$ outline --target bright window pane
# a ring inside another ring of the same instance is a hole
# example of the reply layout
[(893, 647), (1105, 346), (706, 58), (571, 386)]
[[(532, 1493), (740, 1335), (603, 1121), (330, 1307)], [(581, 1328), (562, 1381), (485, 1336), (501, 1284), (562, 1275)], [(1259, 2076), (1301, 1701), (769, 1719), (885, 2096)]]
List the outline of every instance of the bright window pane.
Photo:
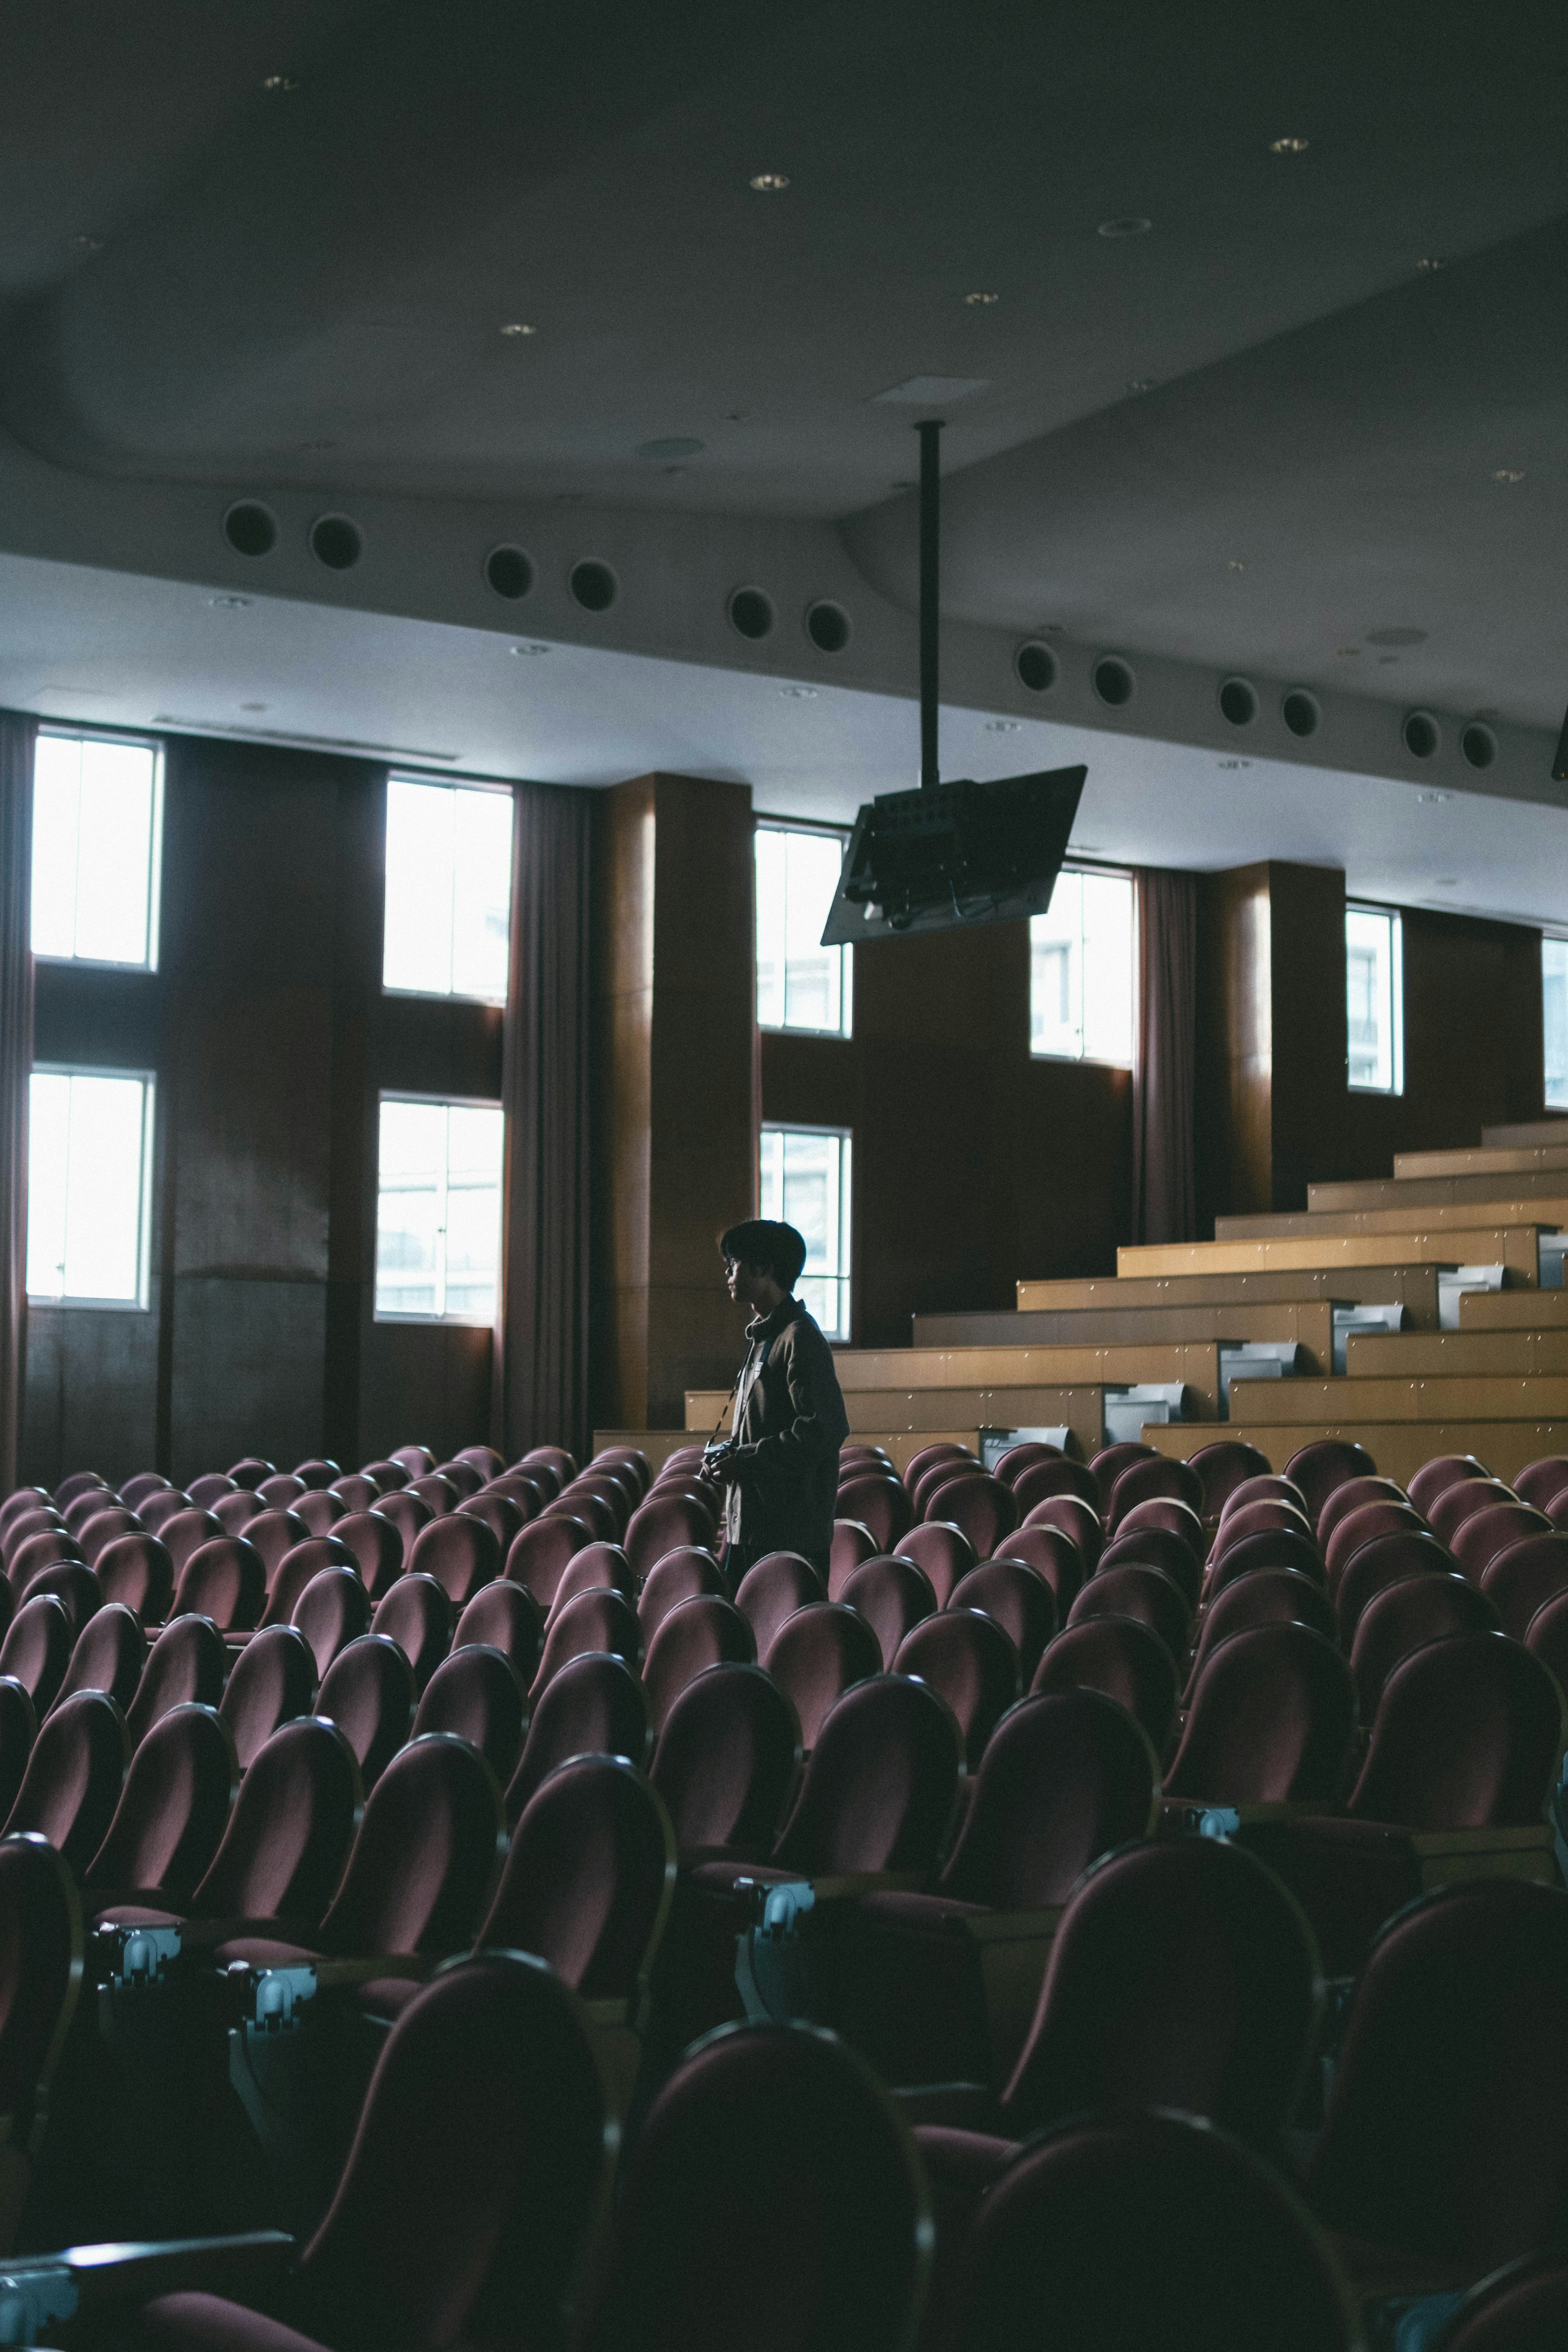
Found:
[(162, 792), (160, 754), (153, 745), (45, 732), (38, 736), (35, 762), (32, 939), (36, 954), (147, 967), (155, 965)]
[(1130, 877), (1062, 869), (1047, 912), (1031, 919), (1031, 1052), (1041, 1056), (1090, 1059), (1130, 1067), (1133, 1054), (1135, 936), (1133, 887)]
[(851, 1034), (851, 955), (848, 948), (825, 948), (819, 945), (842, 867), (844, 840), (839, 835), (759, 825), (755, 835), (758, 1021), (763, 1027), (797, 1029), (846, 1036)]
[(1351, 1088), (1397, 1093), (1403, 1092), (1402, 927), (1398, 915), (1384, 909), (1350, 907), (1346, 909), (1347, 1077)]
[(388, 782), (385, 856), (384, 984), (388, 990), (505, 1003), (509, 977), (512, 804), (510, 792), (420, 782), (393, 777)]
[(1549, 1107), (1568, 1108), (1568, 940), (1547, 937), (1542, 939), (1542, 1003), (1544, 1051), (1544, 1100)]
[(495, 1315), (500, 1264), (503, 1115), (500, 1108), (384, 1097), (381, 1106), (375, 1312), (382, 1316), (491, 1322)]
[(806, 1244), (805, 1265), (795, 1293), (829, 1339), (846, 1340), (850, 1337), (850, 1193), (851, 1137), (847, 1131), (763, 1127), (761, 1137), (761, 1216), (795, 1225)]
[(145, 1304), (146, 1238), (153, 1083), (144, 1077), (37, 1070), (30, 1083), (27, 1288), (35, 1299), (133, 1306)]

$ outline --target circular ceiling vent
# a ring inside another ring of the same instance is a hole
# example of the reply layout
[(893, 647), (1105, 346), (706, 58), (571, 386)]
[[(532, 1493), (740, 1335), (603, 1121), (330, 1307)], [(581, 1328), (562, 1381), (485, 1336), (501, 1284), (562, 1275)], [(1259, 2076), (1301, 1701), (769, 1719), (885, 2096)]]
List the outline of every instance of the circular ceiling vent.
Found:
[(608, 610), (617, 599), (618, 584), (616, 575), (609, 566), (597, 560), (588, 559), (578, 562), (568, 576), (571, 594), (583, 609), (596, 614)]
[(363, 547), (363, 535), (358, 526), (347, 516), (329, 514), (318, 518), (311, 525), (309, 536), (310, 551), (317, 561), (327, 568), (342, 572), (353, 567), (360, 561)]
[(1222, 683), (1218, 697), (1221, 712), (1229, 724), (1239, 729), (1249, 726), (1257, 717), (1258, 707), (1257, 691), (1250, 682), (1241, 677), (1232, 677)]
[(1092, 667), (1091, 677), (1094, 691), (1102, 703), (1111, 708), (1122, 708), (1131, 702), (1136, 689), (1135, 676), (1128, 663), (1119, 656), (1109, 655), (1100, 657)]
[(1028, 641), (1018, 647), (1014, 657), (1015, 672), (1020, 683), (1032, 693), (1042, 694), (1050, 691), (1058, 681), (1059, 665), (1056, 655), (1048, 646), (1037, 641)]
[(830, 600), (817, 600), (808, 606), (805, 617), (805, 626), (809, 639), (819, 651), (831, 655), (840, 653), (847, 645), (851, 632), (849, 617), (842, 606)]
[(1474, 769), (1484, 770), (1492, 765), (1497, 754), (1497, 740), (1490, 729), (1480, 721), (1471, 721), (1463, 730), (1460, 740), (1460, 749), (1468, 763)]
[(494, 593), (507, 601), (517, 601), (526, 596), (534, 585), (535, 569), (531, 558), (518, 546), (503, 543), (493, 548), (485, 558), (483, 569), (485, 580)]
[(1403, 740), (1408, 752), (1415, 758), (1427, 761), (1436, 753), (1441, 745), (1441, 730), (1436, 719), (1427, 711), (1416, 710), (1409, 713), (1405, 719), (1402, 731)]
[(222, 518), (223, 535), (228, 545), (237, 552), (254, 558), (268, 555), (277, 544), (279, 530), (276, 518), (267, 506), (258, 500), (240, 500), (230, 506)]
[(1280, 709), (1284, 722), (1291, 733), (1300, 739), (1309, 738), (1316, 732), (1321, 719), (1321, 707), (1315, 696), (1308, 688), (1299, 687), (1288, 690), (1282, 698)]
[(768, 636), (775, 625), (775, 613), (772, 600), (759, 588), (749, 586), (736, 589), (729, 599), (727, 610), (731, 625), (740, 635), (751, 642), (757, 642)]

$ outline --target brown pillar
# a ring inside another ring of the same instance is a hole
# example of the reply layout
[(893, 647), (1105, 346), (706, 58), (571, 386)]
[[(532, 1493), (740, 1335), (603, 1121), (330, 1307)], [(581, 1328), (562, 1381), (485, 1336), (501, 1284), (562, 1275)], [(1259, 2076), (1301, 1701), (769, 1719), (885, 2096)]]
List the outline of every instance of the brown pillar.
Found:
[(728, 1387), (742, 1351), (740, 1318), (723, 1291), (715, 1242), (723, 1226), (754, 1212), (754, 881), (750, 787), (658, 773), (603, 793), (595, 807), (596, 1184), (595, 1212), (597, 1306), (596, 1423), (615, 1427), (680, 1427), (687, 1387)]

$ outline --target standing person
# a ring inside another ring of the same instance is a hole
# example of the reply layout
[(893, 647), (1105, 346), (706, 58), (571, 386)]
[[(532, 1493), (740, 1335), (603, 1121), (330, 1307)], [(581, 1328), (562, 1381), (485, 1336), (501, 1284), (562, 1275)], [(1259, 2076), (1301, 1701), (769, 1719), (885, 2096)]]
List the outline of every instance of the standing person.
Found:
[(725, 1485), (725, 1568), (732, 1591), (757, 1559), (778, 1549), (802, 1554), (827, 1579), (837, 1493), (838, 1455), (848, 1424), (830, 1348), (815, 1319), (792, 1294), (807, 1255), (801, 1233), (787, 1223), (751, 1219), (726, 1230), (719, 1243), (731, 1298), (754, 1310), (745, 1329), (750, 1349), (738, 1381), (731, 1441), (710, 1456), (710, 1473)]

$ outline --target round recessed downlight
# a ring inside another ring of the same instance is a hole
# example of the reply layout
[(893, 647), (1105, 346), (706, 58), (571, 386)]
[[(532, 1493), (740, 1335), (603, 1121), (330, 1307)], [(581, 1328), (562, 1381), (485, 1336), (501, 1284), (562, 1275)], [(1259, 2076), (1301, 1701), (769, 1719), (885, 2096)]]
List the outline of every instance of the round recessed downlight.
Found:
[(215, 595), (207, 599), (210, 608), (223, 612), (236, 612), (249, 609), (253, 600), (246, 595), (231, 593)]
[(763, 172), (752, 176), (748, 184), (753, 191), (764, 193), (781, 193), (790, 186), (789, 176), (782, 173)]
[(1274, 139), (1269, 142), (1270, 152), (1276, 154), (1298, 154), (1307, 152), (1310, 142), (1307, 138), (1297, 135), (1288, 135)]
[(1106, 655), (1095, 663), (1091, 675), (1091, 682), (1096, 694), (1102, 703), (1111, 708), (1121, 708), (1130, 703), (1135, 691), (1136, 680), (1131, 667), (1120, 656)]
[(522, 658), (546, 656), (552, 650), (548, 644), (534, 641), (521, 641), (512, 645), (510, 649), (511, 656)]
[(989, 307), (996, 304), (1000, 299), (999, 293), (987, 291), (973, 291), (964, 295), (963, 299), (965, 305), (971, 307)]
[(1156, 384), (1156, 379), (1140, 377), (1128, 380), (1127, 390), (1131, 394), (1141, 395), (1152, 391)]
[(1249, 681), (1241, 677), (1230, 677), (1221, 685), (1218, 698), (1222, 714), (1231, 725), (1239, 728), (1250, 725), (1258, 715), (1258, 701), (1256, 690)]
[(847, 646), (851, 631), (849, 617), (842, 606), (831, 600), (816, 600), (808, 607), (805, 616), (805, 626), (809, 639), (819, 651), (830, 655), (837, 655)]
[(1053, 650), (1038, 641), (1030, 641), (1017, 647), (1014, 659), (1015, 672), (1020, 683), (1032, 693), (1042, 694), (1050, 691), (1057, 684), (1059, 675), (1059, 664)]
[(774, 627), (775, 613), (772, 600), (759, 588), (749, 586), (736, 589), (728, 600), (727, 614), (731, 625), (741, 636), (752, 642), (757, 642), (766, 637)]
[(1021, 731), (1021, 722), (1005, 719), (993, 719), (984, 722), (984, 730), (1000, 734)]
[(817, 698), (817, 689), (803, 685), (786, 685), (777, 689), (782, 698), (795, 699), (809, 699)]
[(1524, 469), (1508, 467), (1494, 468), (1491, 478), (1495, 482), (1505, 485), (1514, 485), (1523, 480), (1526, 477)]
[(502, 337), (511, 339), (533, 336), (538, 331), (533, 324), (519, 321), (502, 323), (499, 331)]
[(363, 543), (360, 529), (349, 517), (330, 513), (319, 518), (312, 523), (309, 536), (310, 548), (315, 559), (327, 568), (341, 572), (353, 567), (362, 557)]
[(608, 565), (597, 560), (588, 559), (578, 562), (568, 576), (571, 594), (583, 609), (596, 614), (605, 611), (615, 603), (618, 593), (618, 583), (615, 574)]
[(492, 549), (485, 558), (483, 569), (485, 580), (494, 593), (509, 601), (517, 601), (527, 595), (534, 584), (535, 570), (531, 560), (521, 548), (510, 544), (500, 544)]
[(648, 440), (637, 446), (635, 453), (639, 458), (649, 460), (675, 460), (687, 458), (702, 453), (706, 445), (700, 439), (680, 436)]
[(1101, 237), (1111, 239), (1137, 236), (1150, 232), (1152, 226), (1152, 219), (1142, 216), (1125, 216), (1104, 221), (1099, 225), (1098, 233)]
[(222, 520), (223, 535), (229, 546), (241, 554), (254, 558), (264, 556), (273, 551), (279, 535), (276, 519), (268, 508), (257, 499), (234, 502), (226, 511)]
[(1308, 689), (1299, 687), (1288, 690), (1282, 698), (1280, 709), (1284, 722), (1290, 732), (1300, 739), (1306, 739), (1315, 733), (1321, 722), (1321, 708), (1315, 696)]
[(284, 73), (274, 73), (264, 78), (262, 88), (268, 92), (275, 94), (286, 94), (297, 91), (300, 85), (297, 77)]
[(1460, 740), (1461, 752), (1468, 764), (1476, 770), (1485, 770), (1493, 763), (1497, 753), (1497, 740), (1490, 729), (1480, 721), (1472, 720), (1462, 730)]
[(1426, 760), (1434, 756), (1441, 746), (1441, 732), (1437, 720), (1428, 712), (1417, 710), (1408, 713), (1403, 724), (1402, 736), (1406, 751), (1415, 758)]

